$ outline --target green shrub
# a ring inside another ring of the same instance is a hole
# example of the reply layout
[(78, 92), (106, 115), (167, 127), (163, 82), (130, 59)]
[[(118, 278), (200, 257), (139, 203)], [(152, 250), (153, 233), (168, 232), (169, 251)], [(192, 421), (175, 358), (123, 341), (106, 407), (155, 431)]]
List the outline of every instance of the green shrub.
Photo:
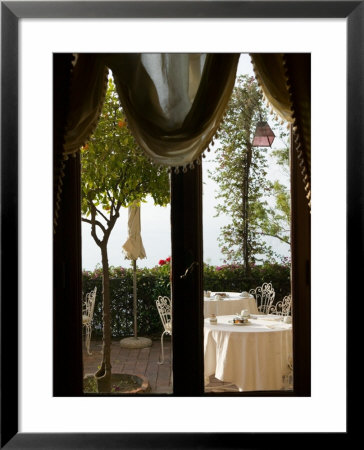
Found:
[[(156, 308), (155, 301), (159, 295), (166, 295), (170, 297), (170, 286), (169, 271), (165, 268), (156, 267), (152, 269), (137, 269), (136, 273), (137, 283), (137, 315), (138, 335), (143, 336), (149, 336), (160, 335), (162, 330), (160, 318)], [(134, 335), (133, 291), (133, 270), (120, 267), (110, 267), (109, 271), (110, 275), (110, 301), (112, 336), (116, 338), (120, 338)], [(102, 336), (102, 270), (98, 268), (93, 271), (83, 271), (83, 292), (87, 293), (97, 286), (97, 293), (93, 321), (93, 332), (95, 336)]]
[(249, 277), (245, 276), (243, 266), (234, 264), (219, 266), (214, 266), (204, 265), (204, 290), (215, 291), (237, 292), (248, 291), (261, 285), (265, 282), (271, 282), (275, 291), (275, 302), (282, 300), (284, 296), (288, 295), (291, 291), (290, 280), (290, 264), (268, 264), (253, 266)]
[[(204, 290), (228, 292), (238, 292), (247, 291), (261, 285), (265, 282), (271, 282), (276, 292), (275, 301), (278, 301), (291, 292), (290, 283), (290, 264), (267, 264), (253, 267), (249, 278), (245, 277), (243, 268), (239, 265), (212, 266), (204, 264)], [(150, 269), (146, 268), (137, 269), (137, 313), (138, 335), (142, 336), (157, 337), (163, 331), (158, 312), (155, 305), (155, 300), (161, 295), (171, 296), (170, 285), (170, 266), (168, 262)], [(112, 336), (116, 339), (134, 335), (133, 305), (133, 268), (110, 267), (110, 293)], [(93, 271), (83, 271), (83, 292), (87, 293), (97, 286), (97, 294), (93, 322), (93, 337), (102, 337), (102, 269), (98, 267)]]

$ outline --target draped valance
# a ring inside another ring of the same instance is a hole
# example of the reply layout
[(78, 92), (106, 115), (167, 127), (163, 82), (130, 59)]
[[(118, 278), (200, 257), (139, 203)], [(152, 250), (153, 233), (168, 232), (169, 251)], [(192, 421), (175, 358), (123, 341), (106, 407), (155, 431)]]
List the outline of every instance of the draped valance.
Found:
[(187, 167), (200, 159), (202, 152), (206, 149), (216, 133), (228, 103), (234, 85), (239, 54), (79, 54), (74, 65), (70, 95), (71, 101), (64, 146), (65, 156), (78, 151), (92, 133), (97, 123), (105, 96), (108, 67), (112, 70), (116, 87), (129, 127), (140, 146), (155, 164), (173, 167)]

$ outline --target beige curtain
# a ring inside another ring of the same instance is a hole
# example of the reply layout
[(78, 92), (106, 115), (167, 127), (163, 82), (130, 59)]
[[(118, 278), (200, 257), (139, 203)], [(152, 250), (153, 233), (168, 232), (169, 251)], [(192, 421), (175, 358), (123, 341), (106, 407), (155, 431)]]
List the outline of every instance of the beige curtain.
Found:
[(292, 124), (293, 128), (293, 136), (296, 148), (309, 207), (311, 206), (311, 85), (311, 75), (310, 54), (304, 53), (297, 53), (265, 54), (262, 53), (258, 54), (250, 54), (257, 80), (267, 101), (275, 112), (285, 120)]
[(234, 85), (239, 54), (133, 54), (120, 57), (109, 55), (104, 59), (113, 72), (119, 96), (128, 121), (128, 125), (139, 144), (154, 163), (160, 165), (186, 168), (198, 160), (213, 138), (221, 121)]

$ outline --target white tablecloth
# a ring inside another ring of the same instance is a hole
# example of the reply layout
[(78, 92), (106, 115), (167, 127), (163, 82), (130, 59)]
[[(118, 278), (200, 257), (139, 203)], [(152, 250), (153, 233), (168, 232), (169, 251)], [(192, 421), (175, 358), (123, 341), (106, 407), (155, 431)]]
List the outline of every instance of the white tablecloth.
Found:
[(288, 363), (292, 357), (292, 325), (276, 321), (271, 317), (266, 321), (263, 316), (258, 319), (250, 319), (247, 325), (238, 326), (228, 323), (234, 316), (220, 316), (217, 325), (210, 324), (207, 318), (204, 322), (204, 349), (205, 381), (206, 385), (210, 376), (214, 374), (221, 381), (234, 383), (242, 391), (269, 390), (278, 390), (283, 388), (282, 376), (289, 373)]
[(229, 315), (238, 313), (240, 314), (241, 310), (246, 309), (252, 314), (257, 314), (258, 312), (257, 306), (254, 297), (250, 295), (249, 297), (242, 297), (238, 293), (228, 292), (226, 297), (221, 300), (214, 300), (214, 293), (212, 293), (210, 298), (208, 297), (204, 297), (204, 317), (208, 318), (212, 313), (216, 315)]

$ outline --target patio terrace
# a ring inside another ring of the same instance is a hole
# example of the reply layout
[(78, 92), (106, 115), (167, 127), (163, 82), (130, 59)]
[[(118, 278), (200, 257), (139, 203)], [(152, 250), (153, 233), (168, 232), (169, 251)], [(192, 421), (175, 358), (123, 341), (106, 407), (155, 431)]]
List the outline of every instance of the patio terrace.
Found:
[[(171, 338), (165, 337), (164, 342), (164, 348), (165, 360), (163, 365), (158, 364), (161, 351), (160, 339), (152, 341), (152, 347), (141, 349), (133, 349), (121, 348), (119, 339), (112, 341), (111, 350), (111, 357), (112, 371), (115, 372), (128, 374), (141, 375), (148, 379), (151, 389), (150, 393), (155, 394), (173, 394), (172, 363)], [(93, 355), (88, 355), (83, 345), (83, 354), (84, 374), (92, 374), (96, 372), (101, 360), (102, 344), (102, 340), (92, 340), (90, 349)], [(231, 383), (224, 383), (211, 376), (208, 387), (215, 392), (221, 391), (223, 386)], [(236, 391), (235, 387), (229, 387), (229, 390)]]

